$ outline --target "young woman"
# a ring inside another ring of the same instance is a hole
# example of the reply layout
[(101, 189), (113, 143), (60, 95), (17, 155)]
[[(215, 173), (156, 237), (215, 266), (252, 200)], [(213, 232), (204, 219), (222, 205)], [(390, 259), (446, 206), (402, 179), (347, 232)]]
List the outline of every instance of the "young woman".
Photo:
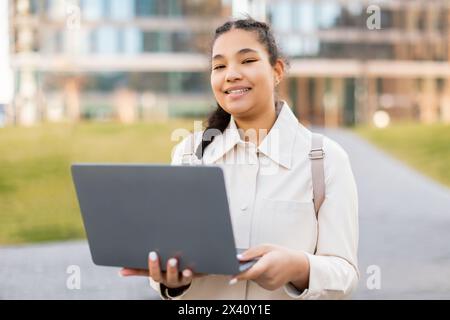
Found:
[[(185, 139), (175, 148), (172, 164), (185, 164), (186, 150), (194, 150), (188, 162), (219, 165), (224, 169), (234, 233), (237, 247), (249, 249), (237, 258), (244, 261), (259, 257), (259, 261), (247, 271), (233, 277), (217, 275), (196, 275), (194, 270), (178, 270), (176, 258), (160, 262), (155, 251), (149, 254), (149, 270), (121, 269), (122, 276), (139, 275), (149, 276), (151, 285), (165, 299), (313, 299), (346, 298), (356, 286), (359, 278), (357, 263), (358, 231), (358, 214), (357, 191), (347, 154), (336, 142), (323, 137), (323, 183), (325, 187), (324, 199), (316, 215), (317, 198), (313, 200), (314, 195), (310, 153), (312, 142), (312, 133), (299, 123), (286, 102), (277, 100), (276, 87), (283, 78), (286, 64), (280, 53), (268, 24), (248, 19), (227, 22), (216, 30), (211, 57), (211, 86), (218, 105), (217, 110), (208, 118), (208, 128)], [(161, 263), (167, 263), (167, 272), (160, 272)]]

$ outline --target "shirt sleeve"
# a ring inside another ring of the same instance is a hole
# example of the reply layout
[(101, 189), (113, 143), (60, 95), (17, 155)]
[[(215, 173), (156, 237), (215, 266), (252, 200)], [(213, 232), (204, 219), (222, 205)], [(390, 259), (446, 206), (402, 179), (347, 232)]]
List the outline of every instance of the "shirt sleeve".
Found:
[[(153, 280), (152, 278), (149, 278), (149, 282), (151, 287), (159, 294), (161, 299), (166, 300), (175, 300), (180, 299), (190, 290), (191, 286), (184, 290), (176, 294), (171, 293), (169, 289), (162, 284)], [(174, 148), (172, 152), (172, 156), (171, 165), (181, 165), (182, 163), (183, 154), (187, 151), (192, 140), (195, 137), (194, 134), (191, 134), (185, 138), (178, 144)], [(195, 277), (192, 281), (195, 281)]]
[(305, 252), (308, 258), (310, 265), (309, 288), (301, 292), (291, 285), (284, 286), (285, 292), (291, 297), (297, 299), (344, 299), (349, 297), (356, 287), (360, 277), (357, 260), (358, 239), (359, 235), (358, 226), (358, 199), (356, 185), (347, 153), (336, 143), (325, 137), (324, 141), (325, 161), (324, 159), (326, 189), (325, 198), (318, 215), (318, 229), (317, 252), (313, 254)]

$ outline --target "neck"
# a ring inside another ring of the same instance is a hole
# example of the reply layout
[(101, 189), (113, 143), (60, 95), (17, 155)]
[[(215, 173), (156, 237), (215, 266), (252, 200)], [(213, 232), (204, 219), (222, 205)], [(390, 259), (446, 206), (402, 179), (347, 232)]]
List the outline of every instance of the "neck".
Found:
[(264, 108), (264, 112), (256, 114), (258, 115), (245, 117), (233, 116), (234, 119), (238, 128), (238, 129), (242, 130), (244, 140), (249, 141), (253, 143), (258, 146), (263, 140), (273, 126), (276, 120), (276, 111), (273, 103), (271, 106), (272, 107)]

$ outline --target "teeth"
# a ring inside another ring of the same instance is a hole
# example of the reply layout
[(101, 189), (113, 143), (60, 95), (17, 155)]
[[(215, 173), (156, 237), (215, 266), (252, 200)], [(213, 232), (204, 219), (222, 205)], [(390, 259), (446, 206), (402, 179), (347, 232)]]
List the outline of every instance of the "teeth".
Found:
[(240, 94), (248, 91), (251, 89), (245, 88), (247, 89), (232, 90), (226, 92), (229, 93), (233, 93), (237, 94), (235, 93)]

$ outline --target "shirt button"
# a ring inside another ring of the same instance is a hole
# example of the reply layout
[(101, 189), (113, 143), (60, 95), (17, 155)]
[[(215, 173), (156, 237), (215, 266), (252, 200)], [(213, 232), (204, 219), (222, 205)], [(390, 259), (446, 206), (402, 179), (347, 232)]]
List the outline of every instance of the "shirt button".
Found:
[(247, 204), (243, 204), (241, 207), (242, 212), (243, 211), (246, 211), (248, 209), (248, 205)]

